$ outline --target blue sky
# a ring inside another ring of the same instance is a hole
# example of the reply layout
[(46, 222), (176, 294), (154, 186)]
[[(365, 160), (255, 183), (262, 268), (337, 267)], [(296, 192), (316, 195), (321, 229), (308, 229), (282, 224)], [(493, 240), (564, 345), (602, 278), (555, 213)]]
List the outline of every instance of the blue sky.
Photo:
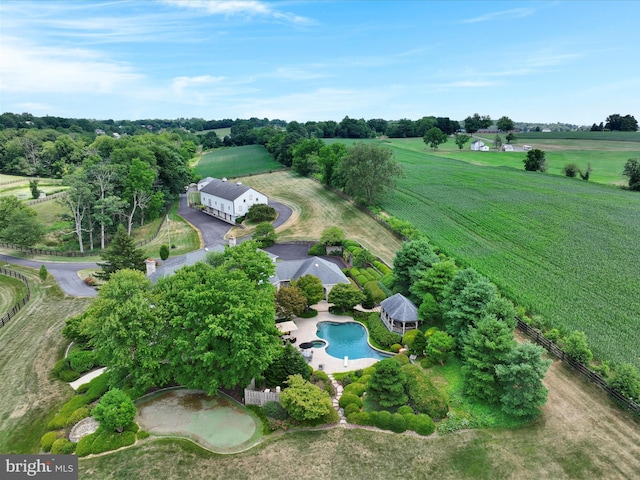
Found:
[(104, 119), (201, 117), (207, 119), (263, 117), (302, 121), (351, 118), (417, 119), (430, 114), (460, 120), (476, 112), (496, 119), (505, 114), (516, 121), (557, 122), (591, 125), (614, 113), (640, 115), (640, 64), (637, 51), (640, 1), (583, 1), (522, 2), (510, 1), (213, 1), (201, 0), (63, 1), (0, 0), (0, 111)]

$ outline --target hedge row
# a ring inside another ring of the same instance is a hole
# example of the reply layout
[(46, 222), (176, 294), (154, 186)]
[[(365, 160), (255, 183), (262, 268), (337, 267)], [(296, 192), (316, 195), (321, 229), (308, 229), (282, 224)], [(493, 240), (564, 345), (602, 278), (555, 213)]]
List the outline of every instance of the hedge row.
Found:
[(91, 454), (96, 454), (117, 449), (134, 444), (136, 439), (136, 433), (139, 427), (136, 423), (128, 424), (122, 434), (99, 427), (97, 431), (82, 438), (78, 443), (76, 447), (76, 456), (81, 457)]
[(392, 344), (401, 343), (403, 337), (396, 333), (389, 331), (380, 318), (379, 313), (374, 313), (369, 316), (368, 323), (369, 332), (372, 338), (380, 345), (386, 348), (390, 348)]
[(352, 424), (374, 426), (386, 430), (390, 430), (399, 433), (403, 432), (408, 429), (414, 431), (419, 434), (425, 436), (431, 435), (435, 430), (435, 425), (432, 419), (428, 415), (424, 414), (404, 413), (397, 412), (393, 414), (387, 411), (376, 411), (372, 412), (354, 412), (347, 415), (347, 421)]
[(417, 365), (407, 364), (400, 367), (405, 375), (408, 394), (410, 402), (418, 413), (424, 413), (434, 418), (444, 418), (448, 411), (447, 401), (437, 389), (433, 385), (429, 379), (425, 376)]
[(392, 273), (392, 269), (388, 267), (388, 266), (381, 262), (377, 260), (373, 262), (373, 266), (380, 272), (384, 275), (391, 273)]
[(388, 297), (380, 288), (377, 280), (372, 280), (364, 284), (364, 290), (369, 292), (375, 303), (379, 304), (381, 302)]
[(82, 419), (89, 416), (89, 412), (88, 405), (99, 398), (108, 391), (108, 379), (106, 374), (102, 374), (79, 388), (76, 393), (69, 401), (65, 403), (57, 414), (48, 424), (48, 430), (57, 430), (73, 425)]

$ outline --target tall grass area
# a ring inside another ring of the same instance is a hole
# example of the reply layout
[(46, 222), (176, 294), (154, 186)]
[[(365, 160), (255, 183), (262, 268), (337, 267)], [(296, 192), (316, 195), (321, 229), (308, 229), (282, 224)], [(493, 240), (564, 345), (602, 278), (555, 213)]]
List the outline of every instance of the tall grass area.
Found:
[(202, 177), (226, 178), (233, 178), (279, 170), (283, 168), (267, 151), (265, 148), (259, 145), (249, 145), (240, 147), (226, 148), (214, 150), (203, 155), (198, 162), (194, 169), (196, 174)]
[(404, 166), (405, 176), (398, 181), (398, 190), (381, 205), (389, 213), (412, 222), (437, 245), (464, 265), (471, 266), (494, 281), (505, 294), (517, 303), (567, 329), (584, 330), (594, 352), (600, 358), (640, 365), (637, 347), (637, 333), (640, 329), (640, 285), (638, 281), (640, 266), (640, 195), (613, 187), (556, 176), (506, 168), (479, 166), (405, 148), (393, 142), (395, 156)]

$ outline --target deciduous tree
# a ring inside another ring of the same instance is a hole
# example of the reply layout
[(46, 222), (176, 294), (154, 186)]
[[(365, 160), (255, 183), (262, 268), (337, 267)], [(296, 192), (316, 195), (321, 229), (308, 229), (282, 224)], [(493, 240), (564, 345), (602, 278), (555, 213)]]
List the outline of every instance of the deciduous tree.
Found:
[(277, 238), (277, 234), (273, 225), (269, 222), (261, 222), (256, 226), (253, 238), (259, 246), (259, 247), (264, 248), (272, 245), (276, 242)]
[(388, 193), (395, 188), (395, 179), (402, 175), (402, 167), (393, 157), (392, 151), (388, 148), (373, 144), (358, 143), (348, 149), (348, 154), (340, 161), (339, 174), (344, 181), (344, 189), (346, 193), (358, 201), (370, 205), (376, 204)]
[(624, 165), (623, 175), (628, 177), (628, 185), (630, 190), (640, 191), (640, 159), (635, 158), (627, 160), (625, 167)]
[(438, 146), (447, 142), (447, 135), (441, 131), (438, 127), (433, 127), (426, 132), (423, 137), (424, 143), (431, 147), (433, 150), (437, 150)]
[(324, 288), (319, 278), (313, 275), (307, 274), (296, 280), (291, 281), (291, 285), (297, 287), (305, 297), (307, 300), (307, 304), (309, 307), (321, 301), (324, 297)]
[(290, 343), (287, 342), (278, 352), (276, 356), (264, 373), (265, 381), (268, 387), (285, 386), (288, 379), (291, 375), (300, 375), (303, 379), (308, 381), (310, 377), (310, 373), (308, 365), (299, 350)]
[(293, 286), (282, 286), (276, 293), (275, 302), (276, 300), (276, 313), (279, 319), (291, 320), (293, 317), (298, 316), (307, 309), (307, 299), (297, 287)]
[(340, 228), (336, 226), (326, 228), (321, 235), (320, 242), (326, 246), (337, 246), (341, 245), (345, 238), (344, 231)]
[(471, 139), (471, 136), (469, 135), (457, 133), (454, 138), (454, 141), (460, 150), (462, 150), (463, 149), (465, 144)]
[(471, 134), (476, 132), (481, 129), (485, 129), (490, 127), (492, 123), (491, 117), (487, 116), (483, 116), (481, 117), (478, 113), (474, 113), (473, 115), (465, 118), (464, 122), (464, 126), (466, 133)]
[(110, 430), (114, 430), (121, 433), (126, 425), (130, 424), (134, 420), (136, 413), (136, 408), (130, 397), (122, 391), (116, 388), (113, 388), (103, 395), (100, 401), (92, 410), (92, 414), (100, 423), (100, 425)]
[(355, 286), (350, 283), (348, 284), (344, 283), (340, 283), (333, 286), (328, 296), (328, 302), (333, 304), (342, 310), (349, 310), (366, 300), (364, 294)]
[(514, 129), (515, 125), (515, 123), (510, 118), (506, 116), (502, 116), (501, 118), (497, 120), (496, 124), (499, 130), (503, 132), (508, 132)]
[(538, 149), (533, 149), (528, 151), (526, 157), (523, 161), (525, 170), (530, 171), (535, 171), (546, 172), (547, 167), (545, 155), (545, 151)]
[(280, 399), (282, 406), (286, 409), (290, 416), (297, 420), (314, 422), (319, 421), (329, 416), (333, 407), (328, 393), (320, 389), (306, 380), (300, 374), (291, 376), (287, 382), (288, 386), (280, 395)]

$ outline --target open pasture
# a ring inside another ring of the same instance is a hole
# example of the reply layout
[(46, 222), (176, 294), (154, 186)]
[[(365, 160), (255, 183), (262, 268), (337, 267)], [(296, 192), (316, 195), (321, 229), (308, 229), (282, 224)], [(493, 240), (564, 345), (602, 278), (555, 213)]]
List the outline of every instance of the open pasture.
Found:
[[(607, 141), (587, 139), (544, 139), (540, 138), (522, 139), (518, 135), (518, 140), (513, 144), (516, 148), (526, 144), (545, 151), (548, 168), (547, 174), (564, 176), (562, 170), (567, 163), (575, 163), (584, 171), (589, 163), (593, 167), (589, 182), (620, 185), (627, 185), (627, 179), (622, 174), (627, 159), (640, 157), (640, 144), (633, 141)], [(487, 152), (471, 151), (468, 142), (461, 151), (451, 138), (435, 151), (426, 146), (420, 137), (409, 139), (390, 139), (384, 141), (387, 146), (397, 146), (403, 151), (413, 151), (444, 158), (459, 160), (477, 165), (510, 167), (520, 171), (524, 169), (523, 161), (526, 157), (526, 151), (504, 152), (493, 150)], [(495, 135), (478, 135), (474, 138), (480, 138), (492, 148)], [(578, 176), (577, 181), (581, 181)]]
[(640, 357), (637, 346), (637, 333), (640, 329), (640, 285), (637, 280), (640, 269), (640, 195), (613, 187), (557, 176), (501, 167), (484, 167), (404, 148), (394, 142), (392, 148), (405, 170), (405, 177), (398, 181), (398, 190), (381, 205), (390, 213), (413, 223), (437, 245), (464, 265), (472, 266), (495, 282), (506, 295), (517, 303), (565, 328), (585, 331), (594, 353), (600, 358), (633, 363), (640, 367)]
[(202, 177), (226, 178), (235, 178), (248, 175), (252, 175), (282, 169), (282, 165), (275, 161), (271, 155), (261, 145), (249, 145), (240, 147), (217, 149), (202, 155), (195, 167), (195, 172)]

